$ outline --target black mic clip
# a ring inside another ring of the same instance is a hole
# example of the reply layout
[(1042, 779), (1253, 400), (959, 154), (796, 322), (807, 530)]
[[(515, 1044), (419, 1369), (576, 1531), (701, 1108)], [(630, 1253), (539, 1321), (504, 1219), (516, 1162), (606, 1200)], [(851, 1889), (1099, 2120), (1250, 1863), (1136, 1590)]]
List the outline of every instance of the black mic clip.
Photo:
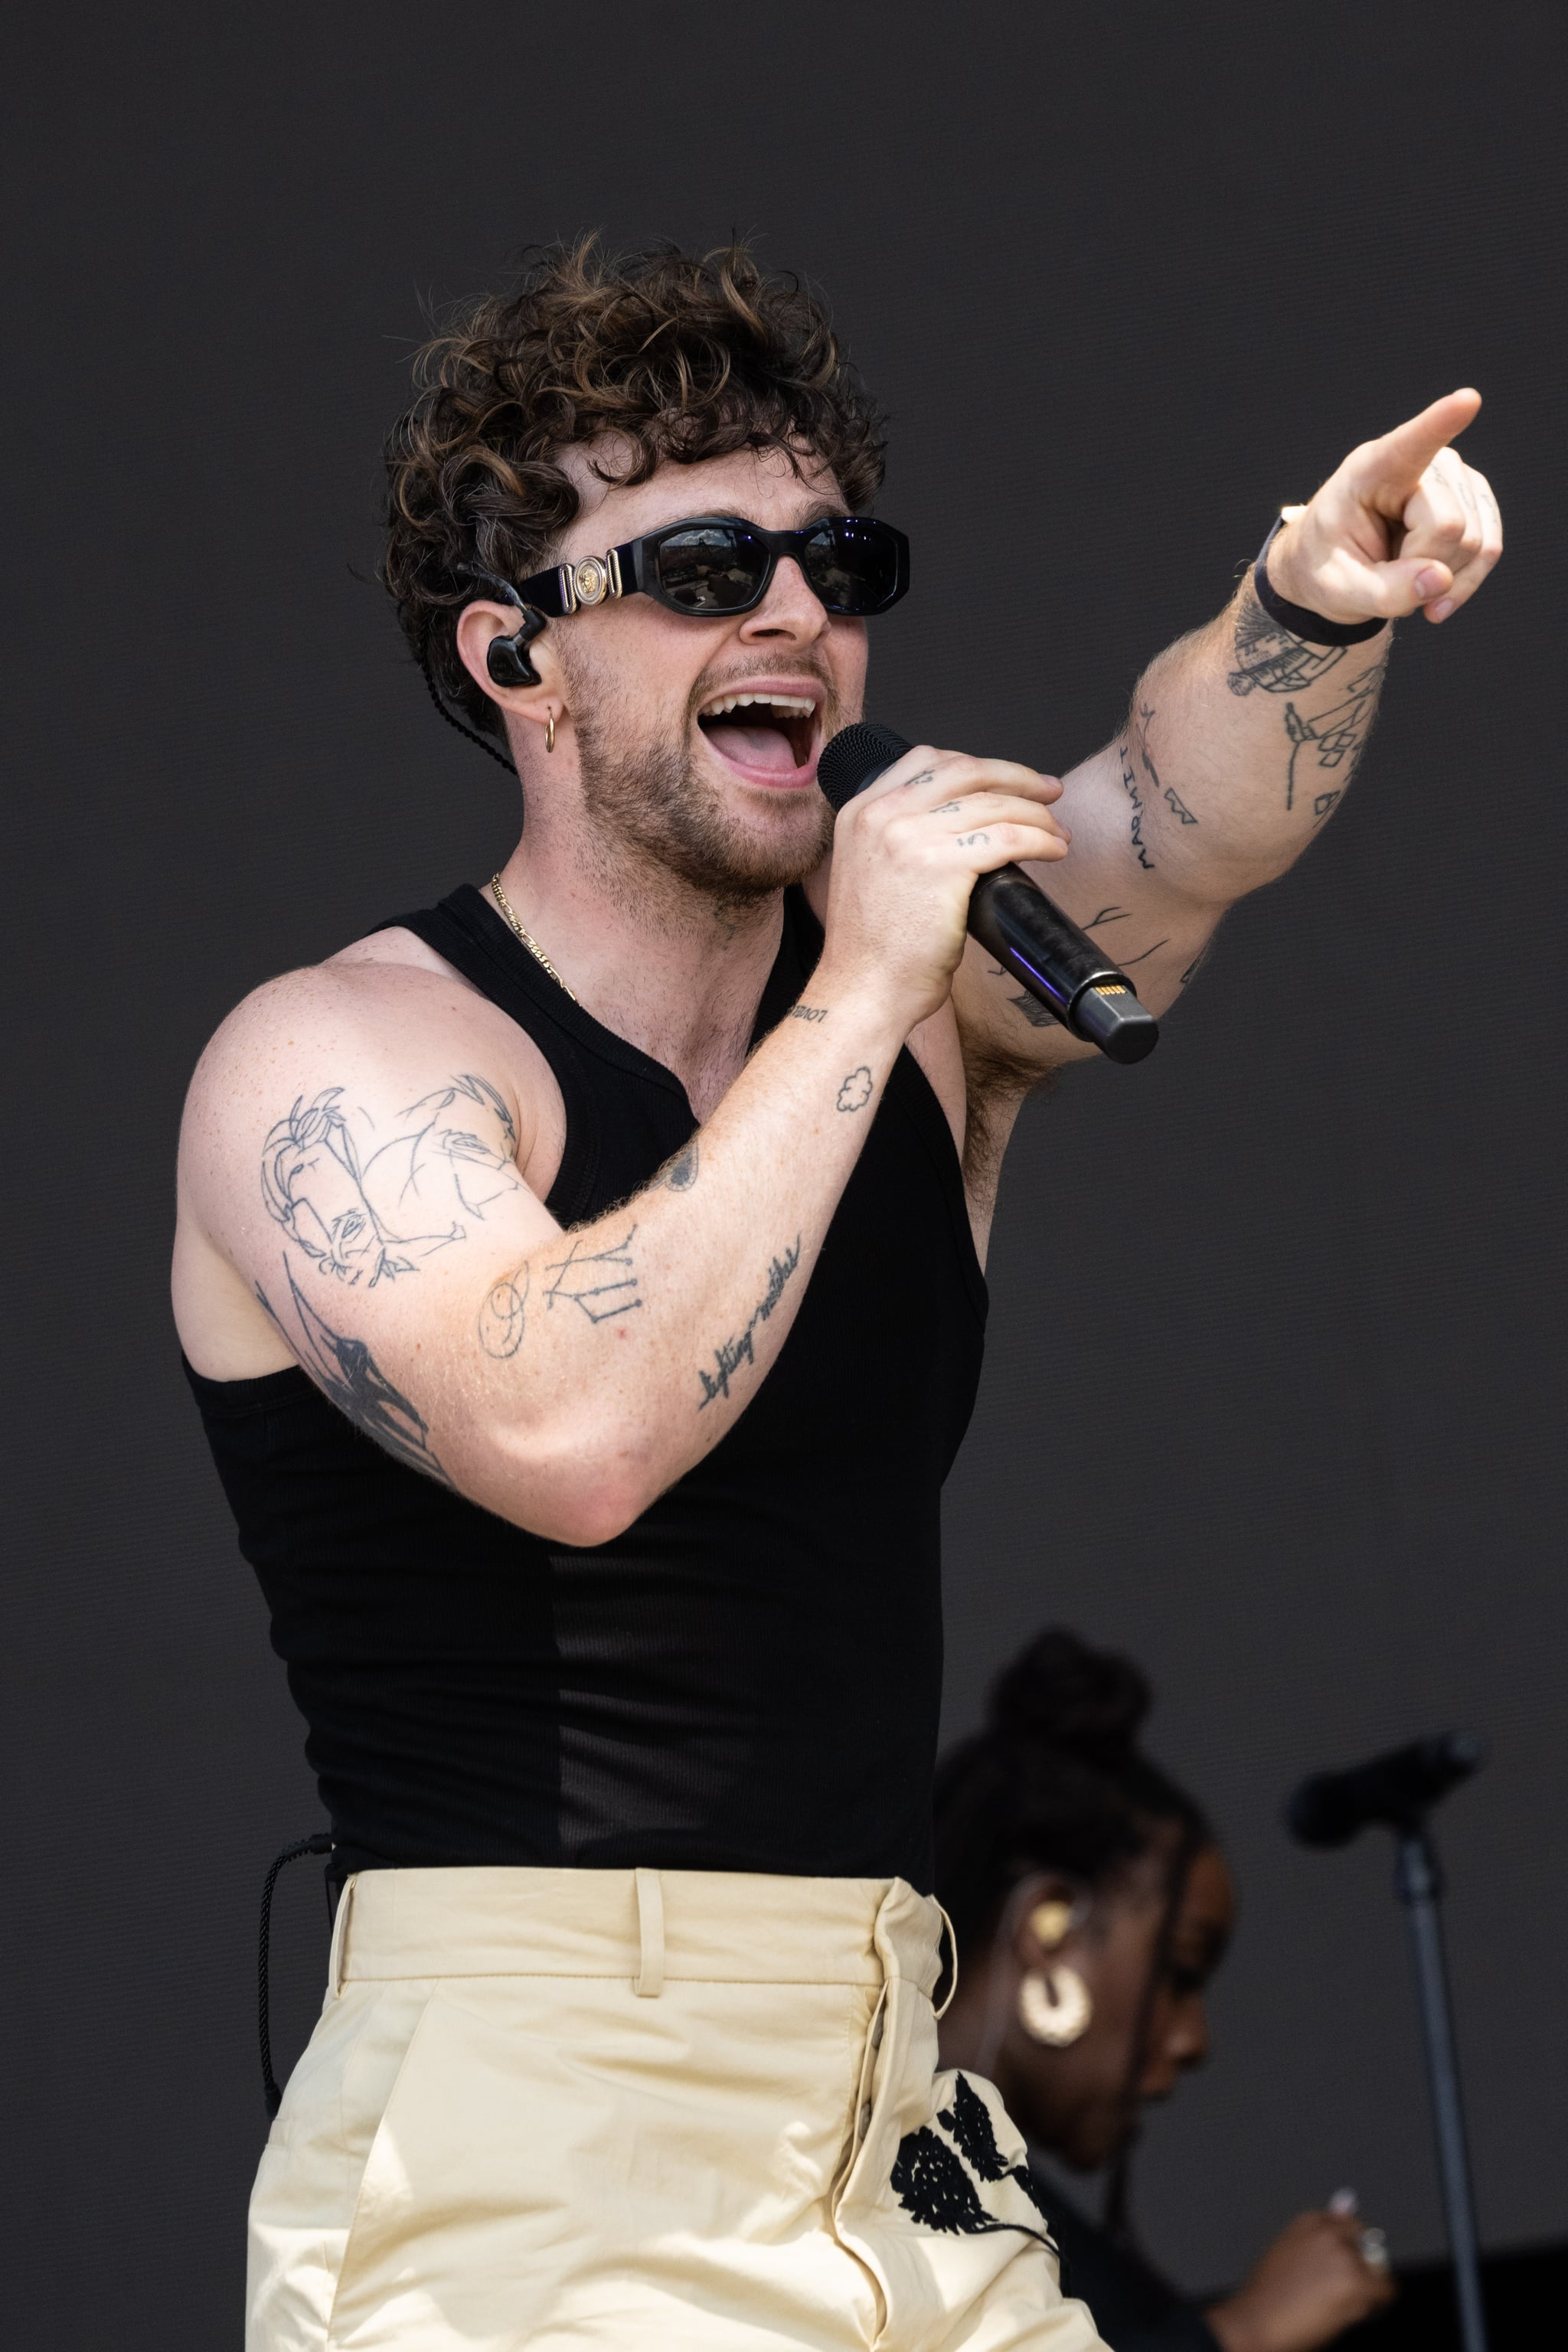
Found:
[(1342, 1846), (1367, 1825), (1382, 1824), (1406, 1837), (1419, 1832), (1429, 1810), (1487, 1761), (1487, 1745), (1476, 1733), (1458, 1730), (1421, 1739), (1348, 1769), (1317, 1774), (1300, 1783), (1286, 1803), (1285, 1820), (1291, 1835), (1301, 1843), (1321, 1847)]

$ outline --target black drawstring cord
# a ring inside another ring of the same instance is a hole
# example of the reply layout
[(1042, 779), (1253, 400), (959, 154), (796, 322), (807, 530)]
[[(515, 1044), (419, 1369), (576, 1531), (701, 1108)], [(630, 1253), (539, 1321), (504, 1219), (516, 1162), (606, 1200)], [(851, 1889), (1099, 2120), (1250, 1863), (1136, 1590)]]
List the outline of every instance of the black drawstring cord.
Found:
[(266, 1875), (261, 1903), (258, 1957), (258, 2026), (264, 2095), (268, 2118), (276, 2118), (283, 2095), (273, 2073), (270, 2039), (269, 2000), (269, 1951), (271, 1910), (275, 1884), (285, 1864), (306, 1855), (324, 1855), (332, 1853), (334, 1841), (327, 1832), (319, 1832), (288, 1845), (274, 1860)]
[(420, 633), (417, 663), (432, 703), (445, 721), (515, 776), (518, 772), (510, 757), (455, 713), (437, 684), (430, 666), (429, 648), (433, 617), (426, 614)]
[(422, 661), (420, 667), (431, 699), (437, 712), (447, 723), (513, 774), (517, 773), (513, 761), (477, 730), (461, 719), (451, 709), (437, 684), (427, 663)]

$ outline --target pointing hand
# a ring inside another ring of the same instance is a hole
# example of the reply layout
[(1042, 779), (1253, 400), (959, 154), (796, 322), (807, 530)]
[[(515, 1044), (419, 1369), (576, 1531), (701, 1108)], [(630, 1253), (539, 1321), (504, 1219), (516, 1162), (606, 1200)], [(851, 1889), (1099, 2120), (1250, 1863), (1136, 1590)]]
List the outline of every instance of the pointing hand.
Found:
[(1288, 520), (1268, 551), (1268, 581), (1282, 597), (1342, 624), (1403, 616), (1422, 608), (1432, 622), (1443, 622), (1479, 588), (1503, 551), (1499, 507), (1486, 478), (1465, 463), (1449, 445), (1472, 422), (1482, 403), (1479, 392), (1465, 388), (1446, 395), (1395, 429), (1352, 450), (1306, 506), (1283, 509)]

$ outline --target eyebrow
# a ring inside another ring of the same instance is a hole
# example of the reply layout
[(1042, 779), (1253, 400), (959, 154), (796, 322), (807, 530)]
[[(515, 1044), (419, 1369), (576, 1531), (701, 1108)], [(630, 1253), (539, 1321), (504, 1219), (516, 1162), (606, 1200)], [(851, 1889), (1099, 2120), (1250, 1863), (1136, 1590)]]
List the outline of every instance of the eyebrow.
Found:
[[(817, 521), (846, 516), (849, 511), (843, 503), (822, 499), (813, 502), (795, 523), (785, 528), (808, 529)], [(765, 530), (772, 527), (759, 521), (757, 518), (731, 509), (712, 509), (715, 519), (738, 522), (757, 530)], [(670, 523), (650, 525), (648, 536), (654, 531), (677, 527), (679, 523), (697, 519), (689, 515), (673, 518)]]

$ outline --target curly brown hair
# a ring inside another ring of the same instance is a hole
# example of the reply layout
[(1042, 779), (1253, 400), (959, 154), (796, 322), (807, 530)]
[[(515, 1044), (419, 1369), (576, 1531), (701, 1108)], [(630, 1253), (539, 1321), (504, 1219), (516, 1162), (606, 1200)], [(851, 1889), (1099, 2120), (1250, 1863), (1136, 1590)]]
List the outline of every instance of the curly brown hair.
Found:
[(615, 436), (593, 469), (605, 482), (641, 484), (664, 462), (690, 463), (747, 448), (778, 448), (831, 470), (851, 510), (867, 511), (882, 482), (886, 420), (840, 350), (822, 304), (792, 276), (768, 276), (739, 243), (696, 257), (668, 243), (612, 259), (591, 238), (536, 252), (512, 291), (475, 302), (416, 355), (415, 401), (386, 441), (388, 534), (382, 574), (410, 646), (445, 716), (442, 696), (479, 730), (505, 741), (499, 709), (468, 674), (455, 647), (455, 617), (477, 593), (468, 565), (515, 582), (543, 567), (579, 509), (579, 492), (557, 460), (563, 448)]

